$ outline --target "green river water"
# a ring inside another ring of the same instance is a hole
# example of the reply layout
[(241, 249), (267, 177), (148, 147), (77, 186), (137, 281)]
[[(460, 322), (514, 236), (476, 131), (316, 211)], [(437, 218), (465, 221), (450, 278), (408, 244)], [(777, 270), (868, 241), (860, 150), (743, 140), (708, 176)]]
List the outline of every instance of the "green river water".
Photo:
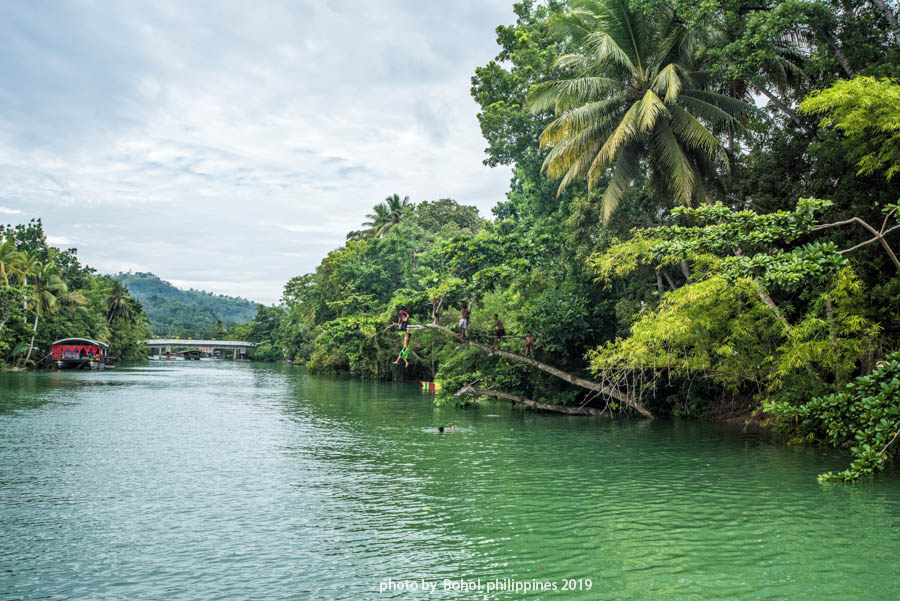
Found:
[[(900, 473), (895, 469), (864, 485), (819, 486), (816, 474), (845, 466), (846, 456), (833, 451), (793, 448), (730, 428), (686, 421), (632, 421), (545, 415), (489, 404), (470, 409), (436, 407), (418, 387), (309, 376), (302, 369), (222, 362), (172, 362), (94, 373), (0, 373), (0, 599), (172, 600), (367, 599), (784, 600), (894, 600), (900, 598)], [(436, 585), (436, 591), (406, 590), (413, 584)], [(457, 426), (454, 433), (437, 435), (440, 424)], [(525, 585), (550, 587), (544, 592), (520, 592)], [(519, 592), (495, 589), (519, 585)]]

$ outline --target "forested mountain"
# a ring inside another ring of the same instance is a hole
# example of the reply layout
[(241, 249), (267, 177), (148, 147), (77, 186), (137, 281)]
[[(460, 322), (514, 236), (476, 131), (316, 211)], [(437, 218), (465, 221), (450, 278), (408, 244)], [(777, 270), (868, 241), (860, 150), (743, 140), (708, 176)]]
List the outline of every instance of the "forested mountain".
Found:
[(113, 276), (124, 284), (130, 293), (141, 302), (149, 318), (153, 336), (165, 337), (221, 337), (227, 327), (233, 324), (251, 321), (257, 310), (257, 304), (247, 299), (215, 294), (199, 290), (182, 290), (153, 274), (137, 272), (138, 273), (120, 273)]

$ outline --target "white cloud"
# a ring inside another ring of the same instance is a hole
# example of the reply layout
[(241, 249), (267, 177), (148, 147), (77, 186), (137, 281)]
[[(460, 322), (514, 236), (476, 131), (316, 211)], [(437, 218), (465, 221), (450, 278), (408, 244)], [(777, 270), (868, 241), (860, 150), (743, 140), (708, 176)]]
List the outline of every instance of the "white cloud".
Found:
[[(473, 70), (496, 54), (494, 27), (513, 20), (510, 1), (429, 3), (398, 2), (390, 5), (342, 0), (249, 4), (237, 2), (184, 3), (172, 1), (147, 4), (115, 3), (104, 6), (64, 3), (50, 10), (37, 3), (11, 4), (0, 30), (0, 104), (0, 198), (41, 218), (53, 236), (77, 239), (82, 260), (102, 270), (134, 268), (189, 282), (207, 281), (234, 290), (258, 290), (255, 300), (275, 301), (285, 280), (313, 269), (322, 255), (343, 242), (346, 231), (358, 228), (373, 205), (394, 192), (418, 201), (449, 196), (486, 212), (503, 197), (509, 181), (509, 170), (484, 168), (475, 104), (468, 95)], [(92, 224), (76, 231), (74, 222)]]
[(66, 245), (70, 245), (72, 242), (70, 238), (63, 236), (46, 235), (46, 239), (49, 244), (58, 247)]
[(0, 213), (5, 214), (15, 215), (22, 214), (21, 210), (7, 208), (5, 207), (0, 207)]

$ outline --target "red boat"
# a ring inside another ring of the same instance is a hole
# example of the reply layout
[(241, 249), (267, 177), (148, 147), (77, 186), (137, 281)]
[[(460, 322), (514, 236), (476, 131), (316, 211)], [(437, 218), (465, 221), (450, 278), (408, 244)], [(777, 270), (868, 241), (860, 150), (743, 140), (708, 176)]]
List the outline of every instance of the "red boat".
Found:
[(109, 350), (109, 345), (96, 340), (81, 338), (68, 338), (52, 342), (52, 356), (56, 363), (58, 369), (101, 369), (105, 366)]

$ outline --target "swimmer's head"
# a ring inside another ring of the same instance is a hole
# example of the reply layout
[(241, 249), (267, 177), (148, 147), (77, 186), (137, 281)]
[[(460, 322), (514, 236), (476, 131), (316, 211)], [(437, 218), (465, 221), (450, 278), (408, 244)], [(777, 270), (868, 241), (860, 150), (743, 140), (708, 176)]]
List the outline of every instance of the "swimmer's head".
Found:
[(440, 433), (444, 433), (445, 429), (444, 430), (444, 426), (439, 426), (438, 431)]

